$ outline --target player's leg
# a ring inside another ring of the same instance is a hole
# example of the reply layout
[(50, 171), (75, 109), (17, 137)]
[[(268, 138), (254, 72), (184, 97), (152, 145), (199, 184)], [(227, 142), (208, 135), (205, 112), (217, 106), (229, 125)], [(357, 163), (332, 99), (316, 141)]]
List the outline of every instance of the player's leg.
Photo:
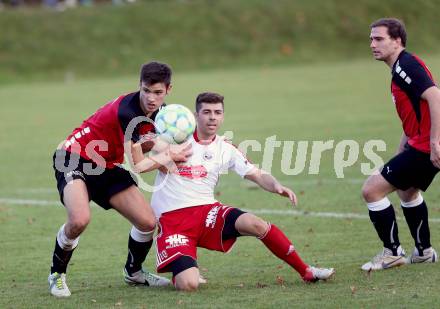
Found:
[[(197, 248), (203, 239), (202, 235), (206, 234), (204, 228), (205, 224), (201, 224), (205, 219), (207, 214), (203, 206), (192, 207), (179, 209), (168, 212), (162, 213), (158, 221), (158, 233), (156, 239), (156, 265), (158, 273), (172, 272), (173, 278), (173, 283), (178, 290), (187, 291), (192, 291), (198, 288), (199, 284), (206, 283), (206, 280), (201, 279), (197, 263)], [(217, 232), (217, 236), (222, 235)], [(215, 216), (210, 217), (212, 220)], [(219, 236), (217, 238), (220, 242)]]
[(199, 270), (197, 266), (197, 262), (191, 257), (187, 256), (181, 256), (169, 265), (169, 269), (172, 271), (174, 284), (177, 290), (189, 292), (197, 290), (200, 282), (200, 274)]
[(56, 238), (52, 261), (51, 271), (48, 279), (51, 294), (58, 297), (67, 297), (71, 294), (66, 284), (65, 276), (68, 264), (71, 258), (72, 254), (78, 243), (80, 234), (85, 230), (90, 220), (89, 198), (86, 186), (82, 179), (76, 179), (66, 184), (63, 190), (63, 200), (67, 213), (67, 221), (59, 230)]
[[(396, 188), (384, 178), (382, 174), (377, 174), (369, 177), (364, 184), (362, 190), (362, 194), (364, 199), (367, 204), (370, 219), (374, 226), (379, 237), (383, 243), (384, 249), (369, 262), (362, 266), (362, 270), (376, 270), (388, 268), (405, 264), (404, 252), (400, 244), (398, 236), (398, 228), (394, 209), (390, 201), (387, 197), (388, 194), (396, 190)], [(387, 165), (382, 172), (386, 169), (390, 169)]]
[(287, 237), (276, 225), (268, 223), (262, 219), (250, 213), (244, 213), (237, 209), (233, 209), (226, 218), (223, 237), (228, 238), (228, 234), (230, 230), (231, 222), (235, 220), (234, 225), (235, 229), (240, 235), (247, 236), (254, 236), (261, 240), (266, 247), (276, 256), (294, 268), (306, 282), (312, 282), (330, 278), (334, 273), (334, 269), (321, 269), (310, 266), (303, 261), (296, 251), (292, 243)]
[(397, 189), (387, 181), (380, 173), (376, 175), (371, 175), (366, 181), (362, 189), (362, 195), (367, 204), (370, 218), (377, 232), (379, 237), (383, 242), (385, 247), (392, 251), (394, 255), (398, 255), (397, 251), (400, 244), (398, 237), (398, 232), (397, 223), (393, 206), (387, 196), (389, 194)]
[(113, 195), (109, 201), (113, 208), (130, 221), (133, 225), (130, 232), (128, 242), (128, 254), (126, 263), (124, 270), (125, 281), (130, 284), (138, 285), (136, 284), (155, 286), (160, 286), (167, 285), (171, 282), (165, 278), (157, 276), (142, 269), (142, 264), (145, 260), (148, 253), (152, 245), (156, 222), (153, 211), (145, 199), (143, 195), (135, 185), (131, 186)]
[(432, 163), (430, 159), (430, 154), (421, 152), (413, 148), (409, 148), (407, 152), (411, 155), (409, 164), (413, 167), (411, 175), (411, 184), (410, 188), (398, 188), (403, 189), (397, 192), (401, 200), (401, 204), (404, 214), (412, 235), (415, 241), (415, 248), (408, 262), (413, 263), (429, 263), (438, 261), (438, 256), (435, 250), (431, 247), (430, 238), (430, 233), (428, 221), (428, 211), (427, 206), (422, 197), (419, 191), (426, 191), (432, 182), (439, 170)]
[(411, 256), (408, 260), (409, 263), (430, 263), (438, 261), (438, 256), (435, 250), (431, 247), (430, 238), (430, 231), (428, 221), (428, 211), (427, 206), (418, 188), (411, 188), (405, 191), (401, 190), (397, 190), (397, 193), (401, 201), (401, 206), (412, 236), (415, 242), (415, 247)]
[[(404, 151), (398, 154), (385, 164), (380, 174), (372, 176), (364, 183), (363, 194), (370, 210), (370, 216), (380, 237), (384, 243), (384, 248), (383, 252), (370, 262), (363, 265), (362, 269), (366, 270), (373, 269), (382, 269), (404, 264), (402, 260), (404, 253), (400, 246), (397, 236), (397, 225), (395, 218), (394, 211), (387, 205), (391, 205), (389, 201), (385, 197), (387, 193), (400, 189), (398, 193), (404, 202), (403, 206), (421, 205), (423, 201), (417, 190), (411, 188), (417, 188), (423, 191), (427, 189), (435, 176), (439, 170), (434, 166), (430, 160), (430, 154), (421, 152), (407, 145)], [(420, 226), (419, 232), (424, 228), (425, 237), (424, 241), (426, 246), (430, 245), (427, 240), (428, 239), (429, 227), (423, 225), (423, 221), (427, 223), (428, 214), (427, 209), (422, 206), (415, 211), (420, 212), (416, 215), (408, 209), (404, 209), (405, 217), (410, 217), (409, 224), (413, 234), (417, 236), (417, 230)], [(384, 199), (380, 200), (381, 195)]]

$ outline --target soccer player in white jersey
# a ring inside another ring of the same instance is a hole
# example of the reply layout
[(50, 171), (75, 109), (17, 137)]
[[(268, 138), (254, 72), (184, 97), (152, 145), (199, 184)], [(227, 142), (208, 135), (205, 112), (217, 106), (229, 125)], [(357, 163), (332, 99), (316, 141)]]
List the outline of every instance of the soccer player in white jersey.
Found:
[[(238, 236), (256, 236), (275, 255), (294, 268), (306, 283), (330, 278), (335, 273), (333, 268), (316, 268), (303, 262), (290, 241), (278, 227), (252, 214), (220, 203), (214, 196), (214, 189), (222, 172), (232, 170), (241, 176), (258, 184), (261, 188), (289, 199), (294, 206), (297, 201), (295, 194), (288, 188), (280, 184), (275, 178), (252, 165), (241, 152), (223, 138), (216, 134), (224, 118), (224, 97), (215, 93), (201, 93), (196, 100), (196, 114), (197, 128), (190, 142), (193, 154), (187, 162), (179, 164), (173, 169), (162, 168), (157, 175), (155, 185), (161, 189), (153, 193), (151, 204), (159, 223), (159, 229), (157, 237), (157, 272), (172, 272), (174, 285), (179, 290), (188, 291), (197, 290), (199, 283), (199, 270), (197, 264), (197, 247), (224, 252), (229, 252)], [(133, 148), (134, 164), (141, 164), (143, 156), (139, 145)]]

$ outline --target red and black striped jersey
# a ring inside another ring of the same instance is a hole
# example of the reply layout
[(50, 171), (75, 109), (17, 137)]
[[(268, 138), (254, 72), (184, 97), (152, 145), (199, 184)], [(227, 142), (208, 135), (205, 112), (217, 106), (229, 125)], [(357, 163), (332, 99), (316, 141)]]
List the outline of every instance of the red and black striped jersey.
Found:
[(108, 168), (112, 168), (116, 165), (122, 163), (124, 159), (124, 141), (130, 141), (137, 142), (141, 136), (150, 132), (155, 132), (153, 121), (157, 113), (157, 110), (151, 117), (151, 122), (147, 119), (140, 106), (139, 91), (121, 96), (103, 106), (87, 119), (68, 136), (64, 143), (64, 148), (68, 151), (77, 153), (86, 160), (90, 160), (101, 166)]
[(408, 139), (409, 145), (418, 150), (426, 153), (430, 153), (430, 130), (431, 124), (429, 107), (427, 101), (422, 99), (421, 96), (425, 90), (435, 85), (432, 75), (422, 60), (415, 55), (407, 52), (404, 50), (399, 55), (392, 68), (392, 72), (391, 93), (399, 116), (402, 122), (403, 130)]

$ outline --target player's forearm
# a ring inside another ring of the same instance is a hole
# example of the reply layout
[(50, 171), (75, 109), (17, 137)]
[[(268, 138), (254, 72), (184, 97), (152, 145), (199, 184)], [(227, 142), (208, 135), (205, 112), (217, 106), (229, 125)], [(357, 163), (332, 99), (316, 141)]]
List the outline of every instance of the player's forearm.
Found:
[(402, 133), (402, 134), (399, 146), (397, 150), (397, 154), (403, 151), (406, 143), (408, 142), (408, 138), (405, 133)]
[(436, 87), (433, 87), (432, 91), (430, 91), (428, 97), (428, 101), (430, 113), (431, 120), (430, 139), (431, 146), (434, 145), (438, 145), (440, 142), (440, 89)]
[(151, 171), (160, 167), (160, 166), (156, 165), (158, 164), (152, 160), (148, 158), (146, 158), (137, 164), (132, 165), (132, 168), (135, 173), (143, 173)]
[(279, 183), (273, 176), (267, 173), (262, 172), (259, 178), (258, 185), (265, 190), (273, 193), (276, 192), (275, 187), (280, 184)]
[(151, 171), (158, 169), (163, 166), (168, 164), (172, 161), (167, 151), (164, 151), (153, 156), (147, 157), (144, 156), (141, 145), (140, 143), (131, 143), (131, 157), (132, 159), (130, 163), (133, 170), (137, 173), (143, 173)]

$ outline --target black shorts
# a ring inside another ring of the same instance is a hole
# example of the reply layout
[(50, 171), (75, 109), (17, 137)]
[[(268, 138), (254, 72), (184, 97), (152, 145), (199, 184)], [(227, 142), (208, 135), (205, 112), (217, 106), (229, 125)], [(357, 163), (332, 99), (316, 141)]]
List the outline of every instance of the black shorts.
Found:
[(419, 151), (407, 144), (404, 151), (398, 154), (385, 164), (380, 174), (391, 184), (395, 187), (401, 190), (406, 190), (412, 187), (425, 191), (429, 187), (435, 176), (440, 171), (432, 163), (430, 159), (430, 154)]
[(54, 153), (53, 160), (53, 166), (57, 183), (57, 188), (59, 192), (61, 202), (64, 204), (63, 197), (63, 191), (66, 185), (75, 179), (82, 179), (85, 183), (88, 191), (89, 201), (92, 200), (101, 207), (107, 210), (113, 207), (108, 203), (112, 196), (128, 188), (133, 185), (137, 185), (130, 173), (126, 170), (117, 166), (110, 169), (99, 167), (94, 162), (84, 159), (77, 154), (62, 150), (58, 150)]

